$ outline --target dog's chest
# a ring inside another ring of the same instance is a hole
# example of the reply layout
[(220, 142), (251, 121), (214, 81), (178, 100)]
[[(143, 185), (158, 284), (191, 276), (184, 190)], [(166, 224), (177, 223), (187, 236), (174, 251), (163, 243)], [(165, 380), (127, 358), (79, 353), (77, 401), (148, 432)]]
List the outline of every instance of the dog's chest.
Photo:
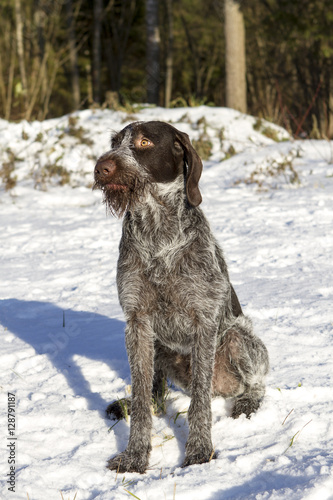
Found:
[(161, 282), (165, 284), (170, 280), (179, 275), (186, 261), (186, 248), (190, 245), (184, 236), (185, 235), (179, 234), (173, 235), (171, 234), (167, 237), (161, 238), (144, 245), (140, 244), (140, 257), (143, 271), (145, 274), (148, 280), (157, 285)]
[[(199, 323), (204, 324), (208, 322), (217, 323), (226, 294), (228, 285), (219, 268), (215, 253), (214, 240), (207, 245), (206, 239), (191, 238), (187, 232), (173, 232), (160, 237), (140, 238), (134, 238), (132, 233), (130, 243), (125, 240), (121, 246), (120, 265), (121, 278), (118, 283), (120, 301), (126, 315), (131, 315), (131, 309), (141, 310), (147, 313), (155, 334), (163, 344), (184, 353), (189, 351), (195, 330)], [(134, 289), (141, 291), (134, 296), (129, 291)]]
[(174, 218), (172, 224), (148, 225), (129, 220), (124, 222), (122, 241), (120, 245), (120, 262), (126, 262), (122, 272), (132, 276), (135, 281), (142, 281), (150, 285), (156, 290), (159, 297), (172, 295), (175, 290), (179, 293), (180, 289), (198, 288), (210, 292), (212, 287), (220, 288), (219, 283), (224, 281), (220, 268), (216, 252), (216, 244), (206, 220), (202, 214), (198, 224), (194, 225), (192, 220), (186, 218), (186, 214)]

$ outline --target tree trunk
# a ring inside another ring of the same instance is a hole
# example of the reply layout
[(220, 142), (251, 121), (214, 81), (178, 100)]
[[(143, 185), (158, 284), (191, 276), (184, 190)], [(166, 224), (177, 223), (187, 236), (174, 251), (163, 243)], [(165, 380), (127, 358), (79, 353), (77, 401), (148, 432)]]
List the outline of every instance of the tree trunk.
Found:
[(19, 65), (21, 79), (22, 91), (24, 98), (25, 102), (25, 106), (27, 106), (27, 92), (28, 88), (27, 81), (25, 65), (24, 53), (23, 32), (23, 26), (21, 6), (21, 0), (15, 0), (15, 8), (16, 28), (16, 32), (17, 50)]
[(168, 39), (167, 43), (166, 66), (165, 93), (165, 107), (168, 108), (170, 104), (172, 92), (173, 72), (173, 23), (172, 4), (172, 0), (165, 0), (167, 16), (167, 27)]
[[(92, 106), (94, 102), (93, 93), (92, 73), (91, 69), (91, 65), (89, 61), (85, 67), (86, 72), (87, 92), (87, 97), (88, 105), (91, 106)], [(90, 57), (89, 60), (90, 61)]]
[(101, 24), (102, 20), (103, 4), (102, 0), (94, 0), (94, 12), (93, 35), (93, 48), (92, 52), (93, 60), (93, 73), (92, 77), (93, 83), (93, 96), (94, 102), (100, 104), (101, 98)]
[(245, 48), (245, 32), (243, 16), (237, 0), (225, 0), (225, 32), (226, 54), (225, 58), (226, 72), (226, 106), (240, 111), (246, 113), (247, 109), (246, 90), (246, 71)]
[(333, 138), (333, 80), (332, 69), (328, 66), (327, 76), (326, 81), (327, 90), (326, 107), (326, 128), (325, 133), (328, 139), (332, 140)]
[(199, 59), (197, 55), (197, 52), (194, 45), (187, 22), (184, 16), (182, 15), (181, 14), (181, 19), (183, 24), (186, 36), (188, 43), (189, 50), (191, 55), (191, 59), (193, 68), (195, 85), (195, 95), (197, 96), (200, 94), (201, 88), (199, 73)]
[(74, 109), (76, 110), (80, 108), (80, 103), (81, 99), (80, 92), (79, 73), (77, 57), (76, 38), (75, 28), (74, 21), (72, 0), (66, 0), (67, 21), (69, 44), (70, 69), (71, 75), (72, 90)]
[(115, 92), (119, 93), (121, 86), (121, 73), (128, 40), (135, 15), (136, 7), (136, 0), (122, 0), (121, 9), (118, 11), (119, 5), (110, 0), (108, 7), (104, 13), (106, 33), (105, 38), (105, 48), (106, 60), (109, 76), (110, 88), (111, 92)]
[(2, 60), (2, 55), (0, 51), (0, 92), (2, 105), (0, 107), (0, 116), (4, 116), (6, 107), (7, 98), (6, 91), (6, 87), (4, 75)]
[(8, 80), (7, 95), (5, 111), (5, 115), (4, 116), (5, 120), (10, 120), (12, 102), (13, 86), (14, 79), (15, 61), (15, 47), (13, 43), (12, 47), (10, 61)]
[(147, 78), (147, 99), (148, 103), (159, 105), (160, 73), (160, 65), (159, 60), (160, 38), (158, 18), (158, 0), (146, 0), (146, 20), (147, 42), (146, 58), (147, 58), (146, 70)]

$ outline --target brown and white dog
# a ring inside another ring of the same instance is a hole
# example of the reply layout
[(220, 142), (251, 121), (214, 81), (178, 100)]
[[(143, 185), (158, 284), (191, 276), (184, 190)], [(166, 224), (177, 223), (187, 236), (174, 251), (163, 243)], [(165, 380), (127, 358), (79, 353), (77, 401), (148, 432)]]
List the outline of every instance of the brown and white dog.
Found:
[[(134, 122), (112, 137), (111, 150), (99, 158), (95, 168), (95, 187), (102, 190), (105, 202), (113, 214), (124, 217), (117, 276), (119, 298), (126, 320), (125, 338), (131, 373), (132, 389), (130, 436), (126, 450), (110, 460), (107, 465), (111, 470), (144, 472), (148, 466), (151, 447), (151, 398), (162, 393), (163, 380), (168, 378), (189, 392), (191, 401), (188, 413), (189, 431), (183, 466), (207, 462), (215, 456), (211, 438), (211, 396), (234, 398), (232, 417), (236, 418), (244, 412), (247, 417), (259, 407), (265, 392), (264, 379), (269, 367), (268, 354), (263, 342), (253, 334), (251, 322), (243, 313), (235, 292), (230, 282), (227, 267), (221, 248), (212, 234), (208, 222), (199, 206), (202, 199), (198, 184), (202, 171), (202, 162), (190, 142), (189, 137), (166, 122)], [(122, 416), (120, 404), (116, 402), (108, 407), (109, 416)]]

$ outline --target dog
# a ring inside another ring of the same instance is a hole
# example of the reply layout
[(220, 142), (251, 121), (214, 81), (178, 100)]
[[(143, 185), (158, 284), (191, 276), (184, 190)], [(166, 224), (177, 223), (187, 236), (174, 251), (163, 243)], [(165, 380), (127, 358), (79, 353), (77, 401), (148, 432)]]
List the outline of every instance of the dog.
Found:
[[(265, 392), (264, 380), (269, 368), (269, 360), (266, 346), (253, 332), (251, 320), (245, 316), (230, 280), (222, 250), (213, 235), (208, 222), (199, 205), (203, 199), (198, 185), (203, 166), (187, 135), (169, 124), (158, 121), (134, 122), (112, 136), (110, 150), (98, 159), (94, 173), (94, 187), (102, 190), (105, 203), (112, 214), (124, 218), (117, 270), (117, 285), (120, 303), (126, 320), (125, 338), (131, 374), (132, 388), (130, 434), (126, 450), (108, 461), (108, 468), (122, 472), (145, 472), (149, 463), (152, 421), (151, 405), (152, 395), (159, 397), (163, 391), (164, 380), (169, 379), (189, 393), (191, 398), (188, 414), (189, 433), (185, 448), (184, 466), (205, 463), (216, 457), (211, 438), (211, 396), (234, 398), (231, 416), (236, 419), (243, 413), (248, 417), (259, 408)], [(118, 401), (108, 407), (108, 416), (118, 418), (124, 415)]]

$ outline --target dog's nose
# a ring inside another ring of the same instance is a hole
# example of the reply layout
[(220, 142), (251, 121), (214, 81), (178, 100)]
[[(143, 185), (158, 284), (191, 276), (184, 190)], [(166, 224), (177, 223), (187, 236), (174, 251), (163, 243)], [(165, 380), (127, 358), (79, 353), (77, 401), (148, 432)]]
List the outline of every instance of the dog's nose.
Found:
[(99, 159), (95, 167), (95, 174), (99, 176), (100, 177), (107, 177), (111, 175), (115, 172), (116, 168), (115, 162), (109, 159), (101, 159), (100, 161)]

